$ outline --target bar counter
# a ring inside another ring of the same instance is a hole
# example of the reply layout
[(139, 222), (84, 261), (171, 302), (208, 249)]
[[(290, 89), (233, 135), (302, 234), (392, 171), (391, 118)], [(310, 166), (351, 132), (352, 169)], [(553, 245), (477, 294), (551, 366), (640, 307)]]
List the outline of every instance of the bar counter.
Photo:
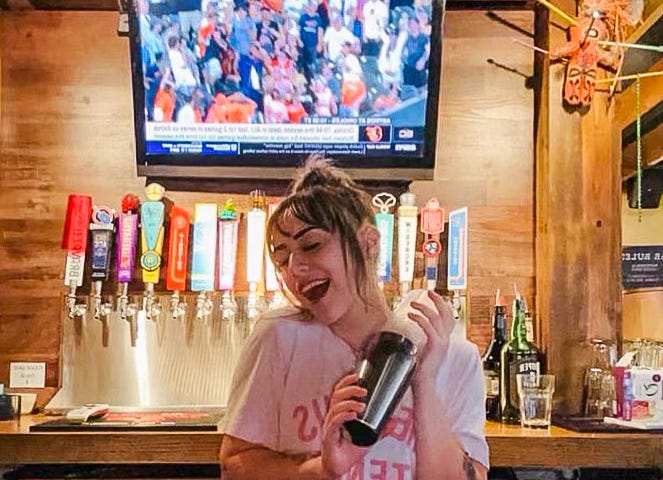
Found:
[[(30, 425), (56, 418), (35, 415), (21, 417), (20, 422), (0, 422), (0, 465), (89, 463), (94, 464), (163, 464), (209, 464), (217, 462), (221, 436), (219, 432), (201, 431), (155, 432), (29, 432)], [(646, 433), (580, 433), (552, 426), (550, 430), (528, 430), (517, 427), (488, 422), (486, 428), (492, 466), (531, 467), (611, 467), (620, 468), (654, 467), (663, 463), (663, 435)]]

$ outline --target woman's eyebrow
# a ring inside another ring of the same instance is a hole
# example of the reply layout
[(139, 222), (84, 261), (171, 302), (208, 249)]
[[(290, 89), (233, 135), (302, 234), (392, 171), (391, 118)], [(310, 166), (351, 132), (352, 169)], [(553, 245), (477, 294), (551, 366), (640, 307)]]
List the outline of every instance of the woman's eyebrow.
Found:
[(312, 226), (308, 226), (303, 228), (294, 234), (293, 237), (294, 241), (299, 239), (307, 233), (312, 230), (319, 228), (320, 227)]

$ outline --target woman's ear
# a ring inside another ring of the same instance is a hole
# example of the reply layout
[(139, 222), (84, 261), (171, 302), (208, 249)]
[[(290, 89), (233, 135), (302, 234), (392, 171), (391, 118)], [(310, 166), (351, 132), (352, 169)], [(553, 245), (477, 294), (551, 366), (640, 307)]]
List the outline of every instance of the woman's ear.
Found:
[(360, 228), (358, 235), (358, 239), (363, 253), (366, 259), (371, 260), (376, 260), (378, 256), (379, 250), (380, 237), (379, 232), (375, 226), (367, 224)]

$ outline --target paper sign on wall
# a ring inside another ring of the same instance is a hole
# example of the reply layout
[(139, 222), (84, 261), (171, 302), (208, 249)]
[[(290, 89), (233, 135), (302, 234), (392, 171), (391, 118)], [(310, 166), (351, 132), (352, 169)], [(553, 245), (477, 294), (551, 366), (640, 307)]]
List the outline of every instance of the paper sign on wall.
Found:
[(467, 290), (467, 261), (468, 239), (468, 207), (463, 207), (449, 213), (448, 252), (448, 261), (447, 290)]
[(10, 362), (10, 369), (9, 388), (45, 388), (46, 368), (46, 363), (42, 362)]

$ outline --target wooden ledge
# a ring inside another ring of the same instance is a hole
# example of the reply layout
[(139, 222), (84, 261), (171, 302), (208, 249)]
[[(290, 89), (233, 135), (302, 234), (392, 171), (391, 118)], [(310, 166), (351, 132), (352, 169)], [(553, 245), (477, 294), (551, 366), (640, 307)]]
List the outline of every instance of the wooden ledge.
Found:
[[(23, 416), (19, 422), (0, 422), (0, 465), (89, 463), (94, 464), (206, 464), (215, 464), (217, 460), (222, 435), (217, 432), (79, 432), (35, 433), (29, 432), (30, 425), (45, 421), (51, 417), (35, 416)], [(536, 467), (622, 467), (629, 468), (657, 466), (663, 457), (663, 436), (644, 433), (630, 434), (591, 434), (574, 432), (553, 426), (549, 431), (535, 431), (490, 422), (485, 426), (491, 454), (491, 466)]]

